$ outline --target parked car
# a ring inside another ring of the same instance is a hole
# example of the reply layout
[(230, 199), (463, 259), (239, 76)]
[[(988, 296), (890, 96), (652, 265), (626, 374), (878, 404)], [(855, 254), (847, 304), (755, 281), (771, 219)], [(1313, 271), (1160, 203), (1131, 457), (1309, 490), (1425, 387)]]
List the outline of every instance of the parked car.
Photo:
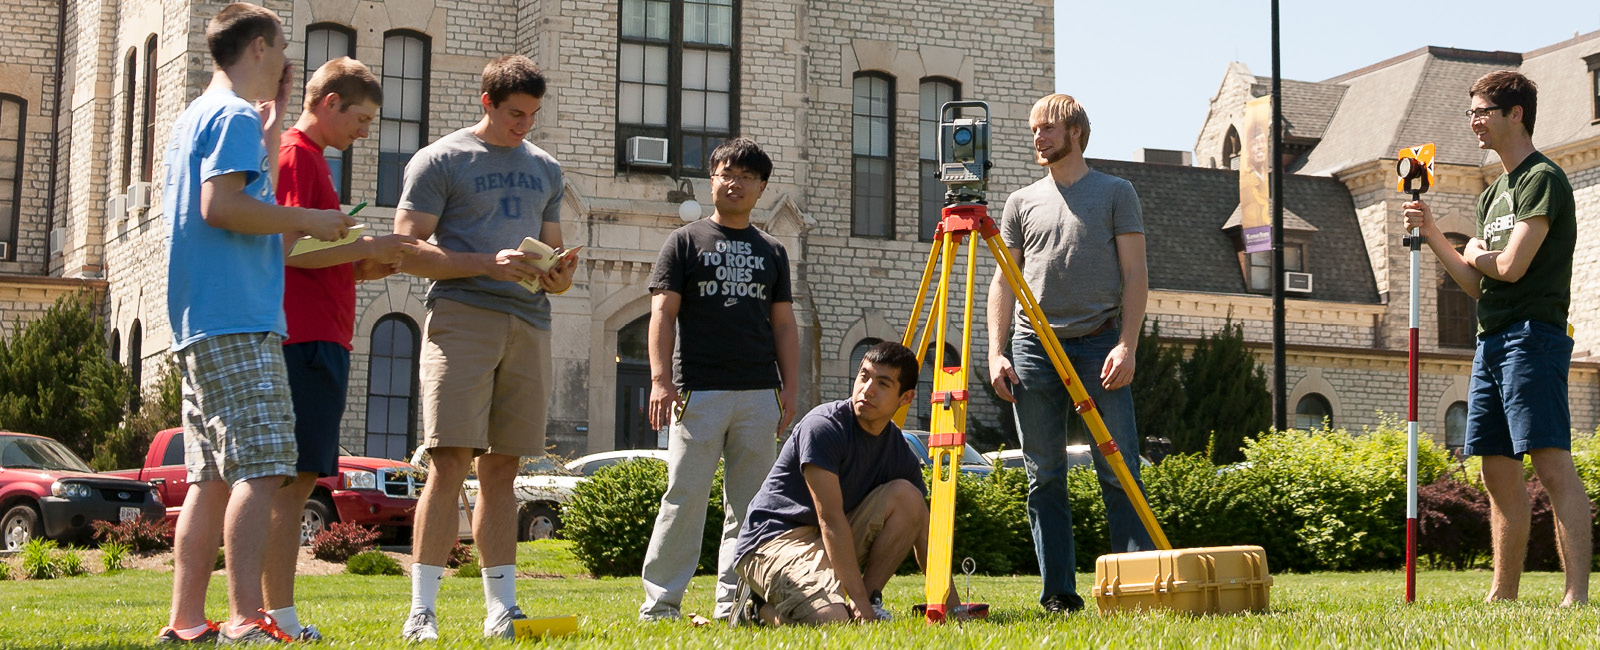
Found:
[[(425, 474), (416, 467), (403, 462), (379, 458), (350, 456), (342, 448), (336, 476), (320, 478), (305, 506), (301, 520), (301, 540), (303, 545), (334, 522), (352, 522), (376, 527), (393, 537), (405, 539), (411, 527), (418, 497), (425, 482)], [(166, 506), (166, 518), (175, 523), (188, 489), (187, 472), (184, 463), (183, 429), (174, 428), (161, 431), (155, 436), (142, 467), (105, 473), (149, 483), (159, 491)], [(465, 535), (470, 538), (470, 525)]]
[[(519, 504), (518, 541), (552, 538), (561, 528), (561, 508), (570, 498), (575, 487), (601, 468), (638, 458), (650, 458), (665, 462), (667, 457), (665, 449), (629, 449), (594, 453), (562, 464), (557, 456), (525, 457), (515, 481), (516, 498)], [(469, 503), (475, 504), (479, 484), (475, 477), (469, 477), (464, 484)], [(412, 459), (412, 463), (425, 467), (426, 460), (420, 448)]]
[[(985, 476), (992, 472), (994, 466), (970, 445), (965, 445), (959, 464), (959, 471), (964, 474), (980, 477)], [(927, 446), (930, 433), (926, 431), (914, 430), (902, 430), (903, 436), (924, 467), (931, 465), (931, 456)]]
[[(996, 468), (1003, 467), (1007, 468), (1020, 469), (1024, 468), (1023, 452), (1019, 449), (1006, 449), (999, 451), (986, 453), (982, 455)], [(1090, 445), (1084, 444), (1066, 445), (1068, 465), (1069, 470), (1078, 467), (1093, 467), (1093, 460)], [(1141, 468), (1151, 466), (1152, 462), (1141, 455), (1140, 460)]]
[(163, 516), (165, 508), (158, 492), (146, 483), (94, 472), (70, 450), (56, 440), (28, 434), (0, 432), (0, 514), (0, 550), (17, 551), (35, 537), (62, 540), (74, 540), (89, 537), (94, 521), (122, 522), (142, 517), (154, 520)]

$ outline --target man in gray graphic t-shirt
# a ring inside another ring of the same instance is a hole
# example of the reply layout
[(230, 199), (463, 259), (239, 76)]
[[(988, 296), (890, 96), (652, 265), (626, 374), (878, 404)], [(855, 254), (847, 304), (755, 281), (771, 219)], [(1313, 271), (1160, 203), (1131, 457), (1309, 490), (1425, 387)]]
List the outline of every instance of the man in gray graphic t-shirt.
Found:
[(515, 620), (525, 618), (515, 601), (515, 548), (518, 513), (513, 487), (521, 456), (542, 454), (551, 382), (549, 294), (569, 289), (577, 259), (566, 254), (545, 272), (533, 264), (535, 257), (516, 250), (525, 237), (533, 236), (553, 248), (560, 248), (561, 169), (549, 154), (525, 140), (545, 91), (545, 80), (531, 60), (512, 54), (489, 63), (484, 70), (480, 102), (486, 114), (477, 124), (448, 135), (417, 152), (408, 165), (396, 215), (396, 231), (423, 240), (419, 254), (403, 263), (403, 271), (432, 279), (420, 362), (423, 445), (433, 462), (415, 515), (411, 607), (401, 632), (404, 641), (436, 641), (439, 581), (457, 529), (456, 495), (475, 459), (479, 488), (473, 530), (481, 561), (487, 612), (483, 629), (485, 636), (512, 638)]

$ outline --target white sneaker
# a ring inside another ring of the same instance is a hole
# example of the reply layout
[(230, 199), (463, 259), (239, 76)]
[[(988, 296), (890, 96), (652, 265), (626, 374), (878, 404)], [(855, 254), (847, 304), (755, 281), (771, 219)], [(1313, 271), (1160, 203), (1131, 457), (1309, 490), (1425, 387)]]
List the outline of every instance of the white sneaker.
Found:
[(409, 642), (430, 642), (438, 640), (438, 626), (436, 614), (430, 609), (423, 609), (410, 614), (402, 629), (402, 640)]
[(869, 601), (878, 621), (889, 621), (893, 619), (893, 614), (888, 609), (884, 607), (881, 594), (875, 593), (870, 597)]
[(517, 606), (513, 606), (493, 619), (486, 619), (484, 626), (484, 636), (490, 638), (497, 638), (514, 639), (516, 635), (513, 621), (527, 619), (526, 615)]

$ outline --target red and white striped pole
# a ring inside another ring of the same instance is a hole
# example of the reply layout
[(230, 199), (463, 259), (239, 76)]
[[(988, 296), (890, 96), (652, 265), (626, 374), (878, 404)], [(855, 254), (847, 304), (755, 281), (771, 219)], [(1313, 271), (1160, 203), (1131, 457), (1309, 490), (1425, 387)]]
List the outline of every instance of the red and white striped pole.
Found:
[[(1419, 314), (1419, 290), (1420, 234), (1419, 229), (1413, 229), (1405, 240), (1410, 250), (1410, 273), (1408, 387), (1407, 456), (1406, 565), (1405, 602), (1410, 603), (1415, 599), (1418, 494), (1417, 473), (1418, 451), (1418, 378)], [(1413, 193), (1413, 200), (1420, 200), (1419, 193)]]

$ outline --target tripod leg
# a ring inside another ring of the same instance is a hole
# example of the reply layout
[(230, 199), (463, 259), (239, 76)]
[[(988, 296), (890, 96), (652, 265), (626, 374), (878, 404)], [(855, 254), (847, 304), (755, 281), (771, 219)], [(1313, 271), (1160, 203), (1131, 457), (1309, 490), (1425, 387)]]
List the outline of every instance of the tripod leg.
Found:
[[(935, 313), (941, 301), (940, 294), (943, 290), (943, 278), (938, 279), (939, 284), (935, 291), (935, 307), (930, 307), (928, 323), (920, 330), (921, 336), (917, 338), (923, 305), (927, 297), (927, 292), (934, 280), (943, 247), (942, 242), (949, 235), (941, 229), (929, 253), (918, 287), (916, 298), (906, 327), (902, 335), (901, 344), (915, 352), (919, 368), (923, 364), (933, 323), (937, 322), (944, 315)], [(893, 419), (897, 426), (904, 427), (909, 409), (908, 405), (898, 409)], [(852, 368), (849, 372), (853, 373), (857, 370)], [(917, 340), (913, 346), (914, 336)]]
[(945, 233), (940, 290), (936, 299), (937, 322), (929, 325), (938, 331), (934, 342), (934, 380), (932, 390), (929, 449), (932, 472), (928, 548), (925, 571), (926, 618), (932, 622), (943, 620), (951, 582), (952, 547), (956, 483), (966, 421), (966, 367), (964, 358), (960, 367), (946, 369), (943, 364), (947, 335), (950, 272), (958, 245), (954, 233)]
[(1066, 386), (1077, 411), (1083, 418), (1146, 529), (1158, 549), (1167, 550), (1171, 547), (1128, 468), (1128, 461), (1111, 438), (1101, 417), (1093, 402), (1089, 397), (1037, 302), (1005, 247), (994, 241), (998, 235), (986, 234), (985, 241), (998, 262), (999, 268), (1012, 289), (1059, 375)]

